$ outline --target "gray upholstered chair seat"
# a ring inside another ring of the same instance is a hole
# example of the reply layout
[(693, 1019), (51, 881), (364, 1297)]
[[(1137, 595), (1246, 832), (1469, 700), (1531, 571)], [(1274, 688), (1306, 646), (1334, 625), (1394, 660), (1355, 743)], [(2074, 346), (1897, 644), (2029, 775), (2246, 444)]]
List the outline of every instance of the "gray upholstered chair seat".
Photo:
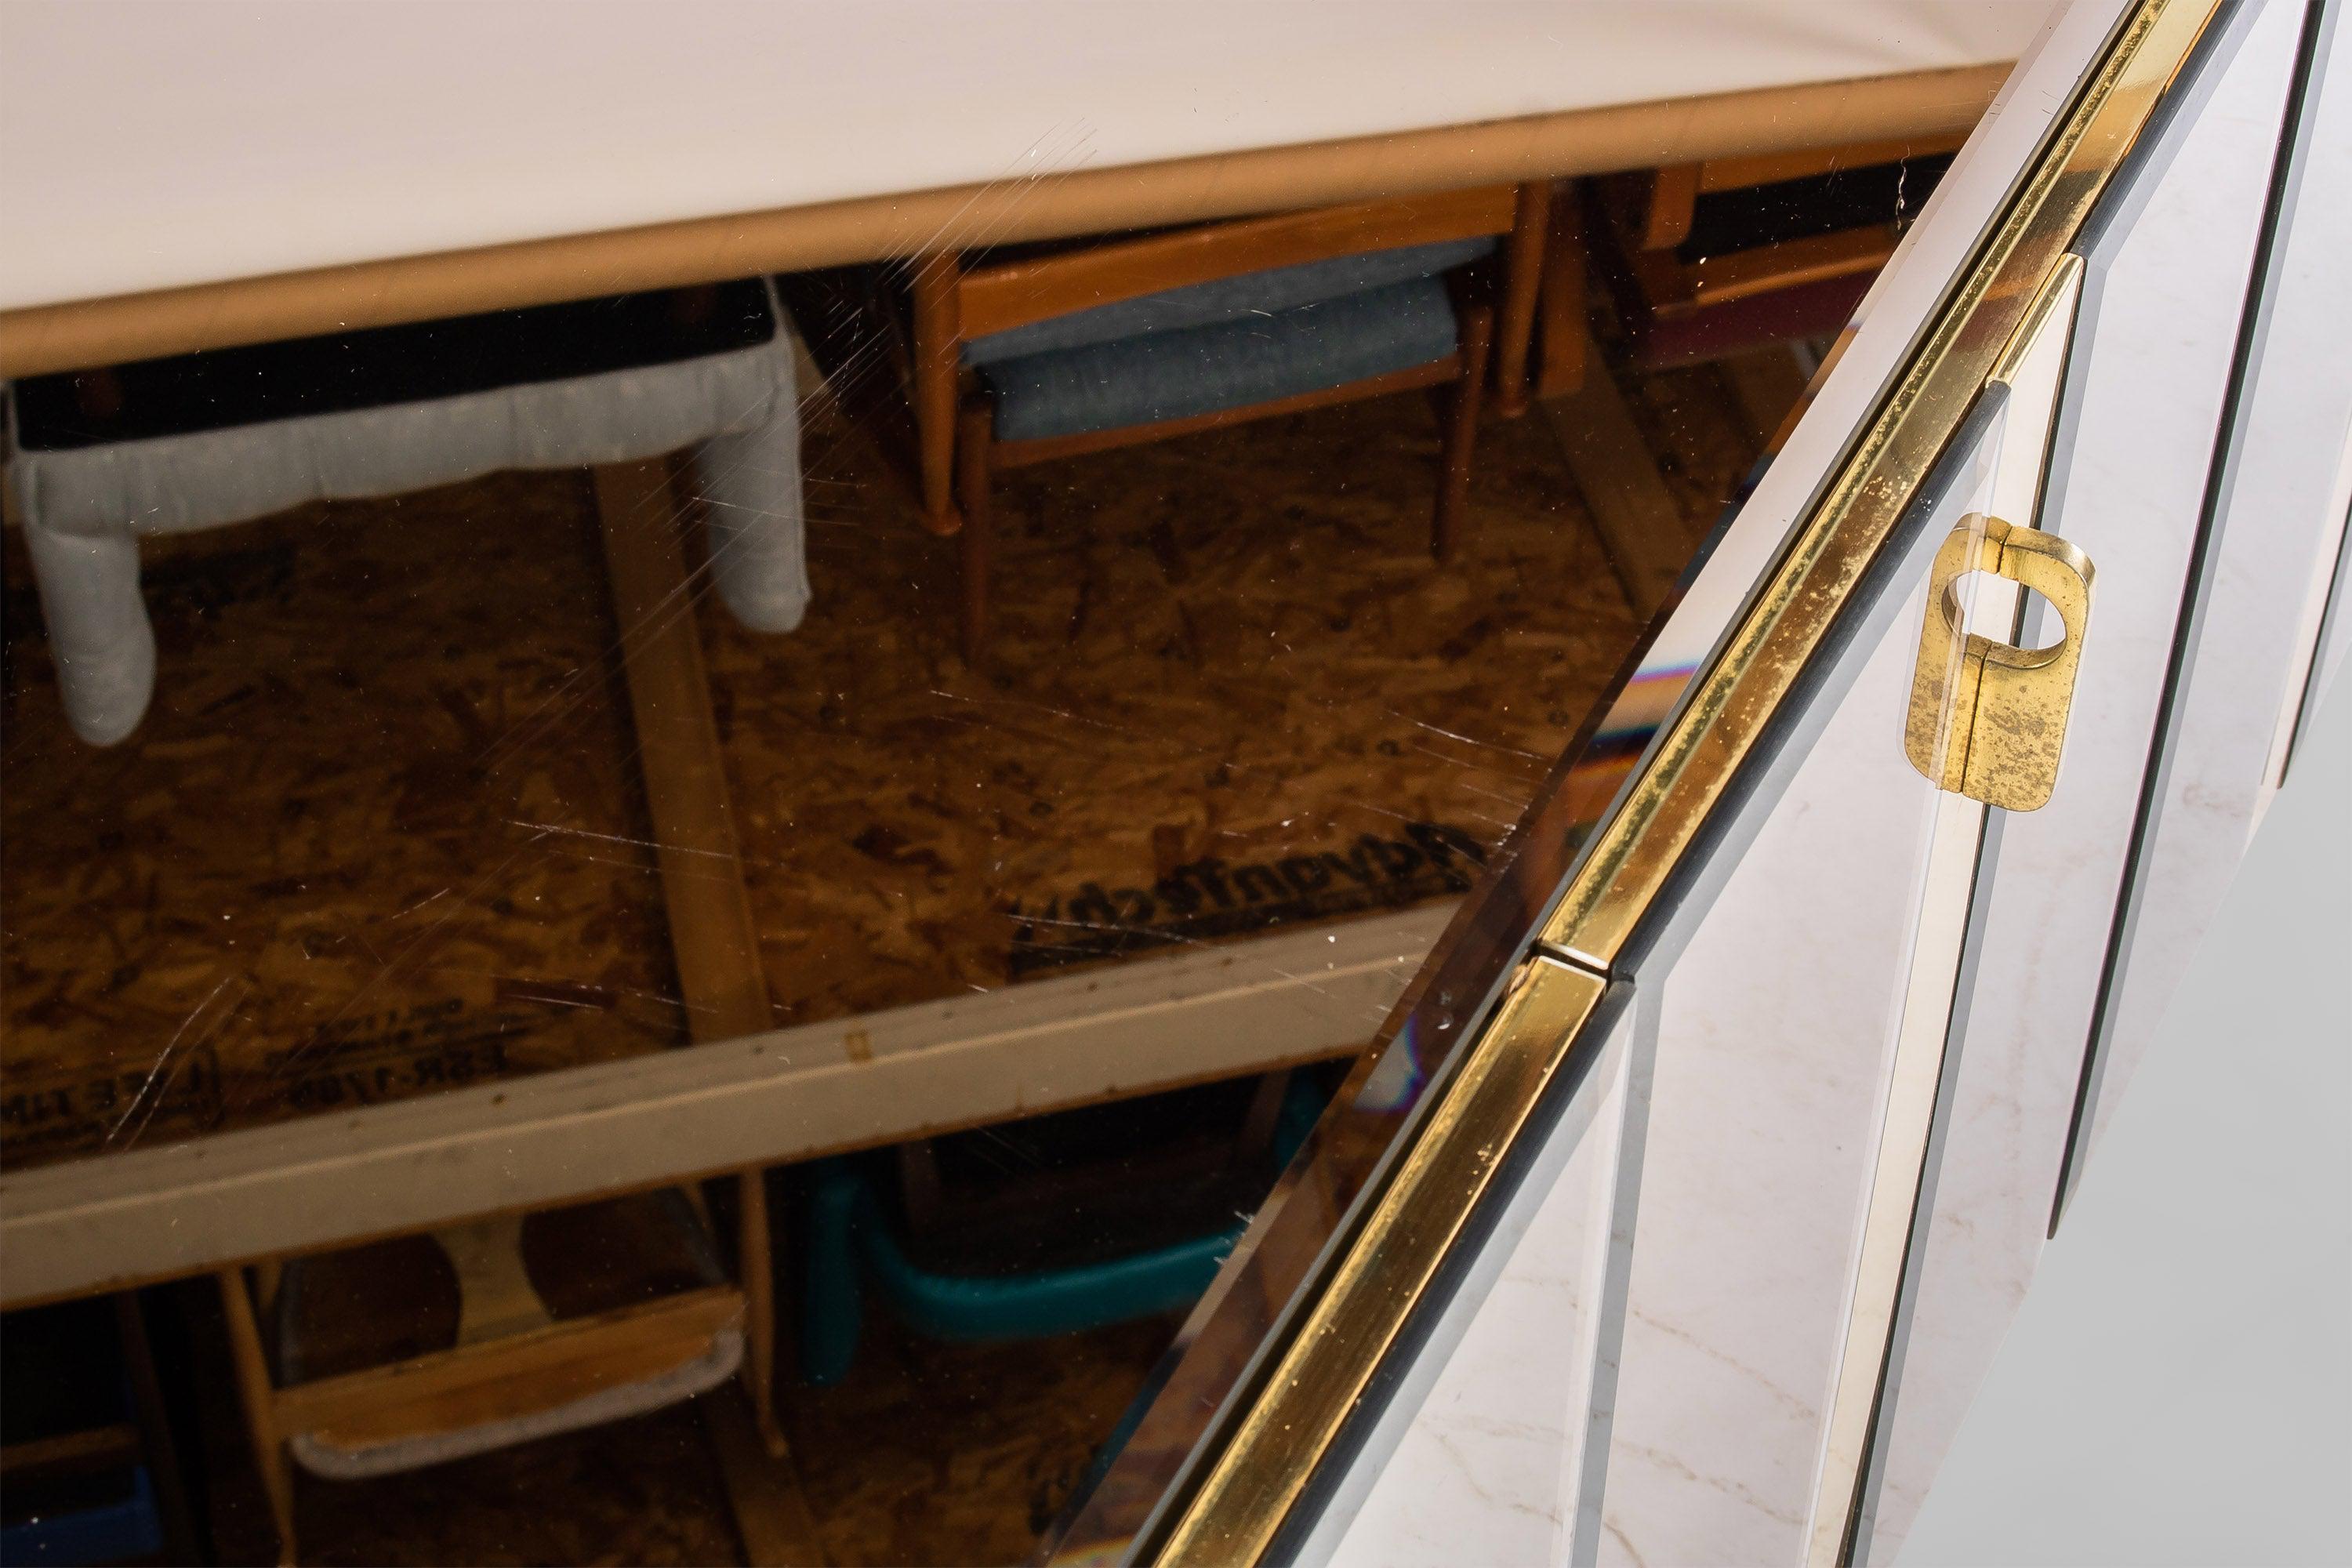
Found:
[(708, 312), (672, 320), (672, 295), (656, 292), (149, 362), (111, 371), (131, 390), (127, 409), (97, 417), (80, 411), (70, 374), (18, 383), (10, 407), (16, 449), (8, 468), (70, 722), (86, 742), (109, 745), (129, 735), (147, 709), (154, 676), (155, 641), (139, 590), (139, 536), (226, 526), (308, 501), (401, 494), (504, 468), (564, 468), (630, 461), (692, 446), (697, 487), (709, 503), (710, 569), (720, 598), (746, 626), (773, 633), (794, 628), (807, 605), (795, 363), (781, 306), (763, 280), (715, 286)]
[(1084, 434), (1181, 419), (1302, 395), (1433, 363), (1455, 352), (1459, 330), (1448, 289), (1439, 276), (1416, 275), (1378, 287), (1349, 291), (1276, 310), (1033, 353), (982, 363), (979, 371), (993, 399), (995, 438), (1016, 441)]

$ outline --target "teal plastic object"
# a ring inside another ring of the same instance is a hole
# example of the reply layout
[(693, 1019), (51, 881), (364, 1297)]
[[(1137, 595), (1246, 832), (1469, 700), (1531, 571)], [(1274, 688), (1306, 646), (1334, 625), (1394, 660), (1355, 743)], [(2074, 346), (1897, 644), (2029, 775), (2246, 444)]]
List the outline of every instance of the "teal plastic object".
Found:
[(1180, 1309), (1199, 1297), (1242, 1235), (1241, 1226), (1135, 1255), (1092, 1264), (1010, 1276), (958, 1276), (926, 1271), (912, 1263), (891, 1233), (872, 1187), (861, 1172), (837, 1163), (819, 1174), (808, 1217), (802, 1347), (804, 1376), (814, 1386), (831, 1385), (847, 1373), (861, 1333), (863, 1273), (870, 1275), (895, 1313), (919, 1331), (940, 1340), (971, 1342), (1043, 1338)]
[[(908, 1258), (891, 1229), (870, 1179), (850, 1160), (829, 1162), (816, 1171), (804, 1213), (801, 1353), (804, 1380), (814, 1386), (831, 1386), (847, 1374), (860, 1339), (865, 1277), (869, 1275), (895, 1312), (912, 1327), (935, 1339), (963, 1342), (1024, 1340), (1075, 1331), (1183, 1308), (1200, 1296), (1247, 1227), (1244, 1223), (1166, 1247), (1097, 1263), (1006, 1276), (949, 1275), (924, 1270)], [(1274, 1141), (1277, 1166), (1286, 1165), (1319, 1115), (1329, 1089), (1301, 1074), (1286, 1095)]]

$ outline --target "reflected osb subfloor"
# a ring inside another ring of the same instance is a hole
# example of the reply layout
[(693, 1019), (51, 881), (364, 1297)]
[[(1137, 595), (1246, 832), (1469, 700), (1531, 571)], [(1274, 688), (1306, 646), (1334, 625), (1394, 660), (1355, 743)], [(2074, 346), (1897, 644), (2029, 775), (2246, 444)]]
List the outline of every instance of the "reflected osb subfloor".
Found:
[[(701, 622), (778, 1023), (809, 1022), (1054, 973), (1069, 964), (1453, 895), (1508, 826), (1638, 631), (1541, 419), (1486, 425), (1462, 559), (1441, 569), (1425, 553), (1437, 430), (1426, 401), (1402, 397), (1050, 466), (1000, 480), (996, 619), (983, 669), (953, 653), (954, 544), (929, 538), (868, 435), (818, 407), (808, 430), (813, 610), (797, 634), (755, 638), (703, 604)], [(1, 828), (9, 1163), (30, 1163), (659, 1048), (683, 1038), (585, 479), (509, 474), (394, 502), (338, 505), (150, 547), (149, 593), (163, 645), (155, 710), (130, 743), (93, 752), (65, 733), (16, 542), (10, 542)], [(952, 1348), (909, 1338), (877, 1311), (850, 1380), (783, 1398), (800, 1479), (833, 1562), (1017, 1562), (1076, 1485), (1171, 1334), (1161, 1321), (1030, 1345)], [(323, 1562), (720, 1562), (739, 1552), (709, 1448), (689, 1408), (375, 1483), (302, 1482), (305, 1552)], [(1687, 517), (1710, 520), (1753, 455), (1710, 372), (1652, 378), (1629, 399)]]
[[(808, 429), (814, 607), (798, 633), (755, 637), (700, 606), (753, 896), (780, 1024), (990, 988), (1078, 962), (1452, 896), (1505, 832), (1636, 630), (1539, 420), (1488, 424), (1461, 561), (1440, 569), (1424, 550), (1437, 431), (1426, 401), (1408, 395), (1050, 466), (1001, 481), (995, 628), (980, 672), (953, 654), (954, 546), (920, 532), (907, 492), (864, 431), (820, 412)], [(13, 1166), (652, 1050), (683, 1037), (623, 701), (589, 485), (562, 473), (505, 476), (389, 501), (341, 504), (149, 545), (148, 593), (162, 644), (155, 708), (129, 743), (96, 752), (64, 730), (19, 552), (11, 541), (4, 800), (7, 1160)], [(1654, 382), (1665, 471), (1706, 517), (1746, 464), (1718, 393)]]
[(794, 1392), (785, 1414), (796, 1466), (830, 1562), (843, 1568), (891, 1564), (1013, 1563), (1026, 1561), (1125, 1414), (1145, 1374), (1174, 1337), (1174, 1320), (1156, 1319), (1025, 1344), (950, 1345), (914, 1337), (877, 1314), (852, 1376), (834, 1390)]
[(652, 857), (643, 848), (626, 725), (602, 655), (614, 637), (581, 474), (513, 475), (375, 504), (312, 508), (248, 525), (150, 543), (144, 577), (159, 645), (155, 701), (135, 737), (110, 750), (83, 746), (65, 729), (17, 540), (9, 539), (6, 743), (0, 756), (0, 903), (5, 903), (5, 1155), (11, 1166), (309, 1112), (331, 1111), (534, 1068), (603, 1060), (667, 1044), (681, 1033)]
[(980, 672), (949, 654), (956, 599), (951, 548), (875, 536), (873, 490), (812, 490), (812, 573), (855, 637), (817, 636), (780, 650), (730, 629), (715, 637), (714, 683), (733, 763), (753, 894), (781, 1017), (791, 1023), (862, 1011), (904, 997), (988, 988), (1085, 960), (1422, 901), (1463, 890), (1629, 645), (1635, 628), (1545, 435), (1533, 422), (1492, 426), (1482, 443), (1474, 530), (1456, 564), (1440, 569), (1426, 552), (1437, 427), (1423, 399), (1399, 397), (1020, 471), (999, 480), (992, 630)]

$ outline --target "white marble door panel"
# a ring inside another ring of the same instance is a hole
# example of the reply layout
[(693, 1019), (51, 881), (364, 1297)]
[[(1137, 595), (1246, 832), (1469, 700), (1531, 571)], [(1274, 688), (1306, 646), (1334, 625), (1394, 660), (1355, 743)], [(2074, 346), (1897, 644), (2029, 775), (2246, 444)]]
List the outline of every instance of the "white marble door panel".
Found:
[(1641, 978), (1661, 991), (1654, 1079), (1596, 1552), (1604, 1565), (1786, 1563), (1801, 1560), (1895, 1021), (1903, 998), (1936, 793), (1910, 766), (1900, 745), (1919, 625), (1908, 612), (1895, 620), (1666, 974)]
[(1575, 1500), (1575, 1469), (1588, 1415), (1596, 1319), (1625, 1084), (1622, 1049), (1606, 1083), (1596, 1086), (1597, 1114), (1547, 1190), (1521, 1194), (1533, 1215), (1484, 1302), (1478, 1306), (1330, 1555), (1338, 1568), (1452, 1568), (1462, 1563), (1538, 1565), (1564, 1561)]
[(2134, 886), (2123, 904), (2124, 940), (2102, 1023), (2104, 1059), (2092, 1108), (2090, 1150), (2171, 995), (2175, 982), (2230, 880), (2288, 757), (2285, 746), (2315, 663), (2319, 601), (2337, 572), (2347, 507), (2347, 440), (2352, 440), (2352, 332), (2345, 314), (2345, 258), (2352, 253), (2352, 36), (2338, 2), (2326, 13), (2299, 130), (2301, 156), (2283, 209), (2232, 438), (2218, 489), (2210, 561), (2151, 799)]
[(1883, 1476), (1872, 1502), (1869, 1561), (1889, 1563), (2023, 1295), (2043, 1244), (2188, 573), (2224, 405), (2301, 19), (2297, 5), (2251, 7), (2200, 111), (2179, 121), (2147, 168), (2129, 221), (2086, 247), (2086, 289), (2041, 526), (2085, 550), (2096, 566), (2095, 597), (2058, 788), (2046, 807), (2030, 814), (2000, 814), (1979, 889), (1975, 977), (1948, 1069), (1958, 1074), (1891, 1423), (1882, 1415)]

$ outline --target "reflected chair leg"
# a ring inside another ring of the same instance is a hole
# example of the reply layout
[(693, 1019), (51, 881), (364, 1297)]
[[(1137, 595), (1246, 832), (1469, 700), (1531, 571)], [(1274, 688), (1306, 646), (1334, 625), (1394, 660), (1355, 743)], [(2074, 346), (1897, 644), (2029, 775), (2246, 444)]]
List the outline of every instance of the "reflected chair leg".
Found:
[(109, 747), (124, 739), (138, 726), (152, 699), (156, 659), (154, 634), (140, 591), (139, 542), (130, 534), (75, 535), (29, 524), (22, 530), (55, 660), (58, 693), (74, 732), (88, 744)]
[(1580, 389), (1587, 374), (1586, 353), (1590, 342), (1587, 317), (1587, 271), (1580, 206), (1571, 187), (1551, 205), (1549, 242), (1545, 255), (1534, 395), (1546, 400), (1566, 396)]
[(761, 1438), (771, 1457), (782, 1458), (787, 1449), (775, 1410), (775, 1351), (776, 1331), (771, 1233), (763, 1172), (754, 1168), (739, 1175), (739, 1226), (738, 1265), (746, 1314), (744, 1378), (747, 1383)]
[(1447, 412), (1432, 542), (1433, 552), (1440, 562), (1451, 561), (1458, 544), (1467, 493), (1483, 384), (1494, 334), (1494, 313), (1490, 307), (1479, 305), (1463, 310), (1461, 349), (1462, 369), (1451, 407)]
[(1507, 239), (1495, 353), (1497, 411), (1507, 418), (1524, 415), (1529, 404), (1528, 356), (1540, 287), (1543, 282), (1550, 232), (1551, 182), (1538, 179), (1519, 186), (1514, 226)]
[(278, 1534), (280, 1563), (293, 1564), (297, 1552), (293, 1506), (293, 1481), (289, 1458), (276, 1427), (274, 1391), (254, 1313), (251, 1295), (239, 1269), (230, 1268), (217, 1274), (239, 1398), (253, 1451)]
[(958, 371), (960, 258), (951, 253), (938, 253), (917, 258), (910, 277), (913, 329), (912, 400), (918, 435), (925, 527), (940, 535), (955, 533), (961, 525), (951, 490), (956, 475)]
[(988, 501), (992, 418), (992, 409), (984, 399), (975, 399), (966, 404), (957, 432), (957, 489), (963, 517), (961, 550), (961, 647), (966, 664), (978, 667), (985, 637), (987, 601), (992, 525)]

